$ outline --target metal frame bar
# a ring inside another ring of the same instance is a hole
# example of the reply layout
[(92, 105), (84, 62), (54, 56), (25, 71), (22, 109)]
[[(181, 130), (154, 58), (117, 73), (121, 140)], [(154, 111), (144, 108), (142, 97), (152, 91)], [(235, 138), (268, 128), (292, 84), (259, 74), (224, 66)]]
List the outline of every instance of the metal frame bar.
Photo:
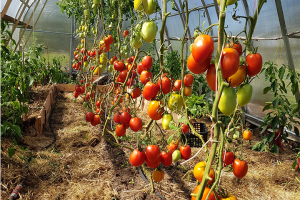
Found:
[[(183, 30), (185, 26), (186, 16), (185, 12), (182, 10), (182, 13), (181, 11), (184, 20), (182, 20)], [(187, 26), (187, 32), (189, 36), (189, 40), (191, 41), (191, 35), (190, 30), (188, 24)], [(182, 0), (179, 0), (180, 8), (184, 7), (183, 6), (182, 2), (180, 1)], [(189, 5), (184, 5), (187, 6)]]
[[(285, 23), (284, 14), (282, 8), (281, 0), (275, 0), (275, 2), (277, 10), (280, 26), (284, 43), (285, 48), (288, 62), (289, 68), (293, 70), (295, 73), (295, 68), (293, 59), (290, 46), (289, 39), (287, 35), (287, 28)], [(299, 102), (300, 98), (299, 88), (295, 94), (296, 102)]]
[(25, 48), (30, 37), (38, 21), (40, 16), (43, 11), (44, 8), (47, 3), (48, 0), (46, 0), (43, 6), (37, 19), (36, 20), (36, 21), (32, 29), (31, 30), (31, 31), (25, 43), (23, 48)]
[(12, 1), (13, 0), (7, 0), (7, 1), (2, 11), (1, 12), (1, 20), (3, 17), (6, 13)]
[(219, 19), (219, 9), (217, 0), (214, 0), (214, 4), (217, 16)]
[[(211, 4), (209, 4), (205, 6), (201, 6), (191, 9), (187, 10), (189, 11), (194, 10), (195, 11), (204, 9), (206, 7), (207, 8), (215, 6), (213, 3)], [(167, 17), (177, 16), (176, 15), (182, 14), (182, 12), (180, 12), (178, 13), (171, 14)]]
[[(19, 45), (26, 30), (28, 26), (30, 21), (31, 21), (32, 18), (34, 13), (35, 13), (37, 7), (40, 1), (41, 0), (38, 0), (34, 9), (33, 12), (32, 12), (30, 17), (25, 27), (24, 28), (24, 29), (19, 37), (19, 40), (15, 48), (15, 51)], [(27, 12), (29, 11), (30, 7), (29, 8)], [(26, 12), (25, 17), (27, 14)]]

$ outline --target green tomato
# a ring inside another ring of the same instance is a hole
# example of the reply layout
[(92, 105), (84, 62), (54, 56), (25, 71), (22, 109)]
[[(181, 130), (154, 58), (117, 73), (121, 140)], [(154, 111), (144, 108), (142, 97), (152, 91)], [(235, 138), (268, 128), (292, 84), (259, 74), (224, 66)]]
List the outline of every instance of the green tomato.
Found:
[(83, 102), (83, 106), (85, 109), (88, 105), (87, 102)]
[(238, 104), (242, 107), (249, 103), (251, 99), (252, 95), (253, 88), (252, 87), (250, 84), (244, 84), (246, 85), (242, 85), (237, 92), (237, 98)]
[(124, 57), (128, 57), (128, 53), (126, 51), (124, 54)]
[(158, 27), (157, 26), (154, 22), (150, 21), (151, 22), (147, 22), (143, 23), (141, 31), (141, 34), (144, 40), (149, 44), (155, 39), (157, 31), (158, 31)]
[(89, 19), (90, 17), (90, 10), (89, 9), (85, 9), (84, 11), (84, 15), (86, 19)]
[[(226, 5), (228, 6), (233, 4), (237, 2), (237, 0), (227, 0)], [(220, 6), (220, 0), (217, 0), (217, 1)]]
[(194, 32), (194, 38), (195, 38), (200, 35), (199, 29), (198, 31), (197, 28)]
[(156, 9), (156, 4), (155, 0), (148, 0), (148, 8), (147, 12), (149, 15), (153, 14)]
[(84, 66), (85, 68), (88, 67), (89, 62), (88, 61), (84, 61)]
[(169, 98), (168, 105), (169, 109), (173, 111), (174, 109), (175, 111), (175, 109), (179, 111), (179, 109), (180, 111), (183, 105), (183, 99), (181, 95), (174, 93), (172, 93)]
[(172, 154), (172, 161), (175, 162), (179, 160), (180, 158), (181, 160), (181, 154), (179, 150), (175, 150)]
[(189, 48), (191, 53), (192, 53), (192, 48), (193, 44), (191, 44)]
[(233, 113), (236, 107), (236, 94), (233, 88), (225, 87), (223, 90), (219, 103), (218, 107), (219, 109), (224, 115), (229, 116)]
[(162, 118), (162, 126), (164, 130), (168, 130), (169, 129), (169, 125), (170, 123), (173, 119), (172, 115), (170, 114), (164, 114)]
[(134, 3), (134, 8), (137, 12), (138, 9), (139, 11), (144, 10), (146, 13), (148, 10), (148, 4), (147, 0), (135, 0)]
[(100, 4), (100, 0), (93, 0), (93, 3), (96, 4)]
[(109, 71), (112, 72), (114, 68), (113, 65), (109, 65), (108, 68)]
[(131, 43), (132, 48), (139, 49), (142, 45), (143, 44), (142, 37), (140, 32), (136, 32), (131, 38), (130, 45)]
[(235, 133), (233, 136), (233, 139), (238, 139), (238, 137)]

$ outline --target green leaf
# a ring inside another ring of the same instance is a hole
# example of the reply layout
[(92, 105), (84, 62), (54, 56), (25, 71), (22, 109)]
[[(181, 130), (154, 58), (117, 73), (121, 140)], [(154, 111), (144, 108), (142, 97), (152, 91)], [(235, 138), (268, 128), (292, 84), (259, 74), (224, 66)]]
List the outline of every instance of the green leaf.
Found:
[(34, 77), (30, 76), (29, 77), (29, 86), (33, 86), (32, 85), (34, 81)]
[(179, 130), (179, 128), (170, 123), (169, 126), (170, 129), (173, 130)]
[(275, 144), (274, 143), (272, 152), (277, 153), (275, 154), (279, 154), (279, 147)]
[(260, 152), (265, 151), (266, 147), (267, 149), (267, 144), (262, 144), (260, 148)]
[(299, 137), (299, 129), (296, 127), (294, 127), (294, 131), (297, 136)]
[(168, 139), (167, 138), (167, 143), (170, 144), (173, 138), (174, 134), (170, 135)]
[(271, 87), (274, 93), (277, 91), (277, 80), (275, 80), (271, 83)]
[(277, 97), (272, 103), (274, 108), (277, 108), (279, 103), (279, 99)]
[(267, 139), (268, 139), (267, 142), (270, 143), (272, 142), (275, 136), (275, 134), (276, 133), (272, 132), (271, 133), (266, 136), (268, 136)]
[(283, 66), (279, 69), (278, 76), (280, 79), (281, 81), (283, 79), (285, 71), (285, 67)]
[(257, 143), (250, 149), (253, 150), (258, 150), (256, 151), (260, 150), (261, 147), (263, 143), (262, 141)]
[(6, 125), (5, 124), (1, 124), (1, 135), (5, 134), (6, 132)]
[(279, 117), (277, 116), (275, 116), (272, 121), (271, 124), (271, 128), (274, 129), (276, 128), (279, 123)]
[(19, 126), (15, 125), (13, 125), (13, 128), (18, 136), (18, 137), (22, 137), (21, 132), (21, 130)]
[(266, 105), (263, 109), (263, 111), (268, 110), (271, 108), (271, 104)]
[(187, 120), (185, 118), (181, 118), (177, 120), (179, 121), (177, 122), (186, 124), (187, 122)]
[(23, 112), (24, 112), (26, 116), (28, 112), (28, 106), (26, 104), (23, 108)]
[(271, 89), (271, 87), (266, 87), (265, 89), (264, 87), (263, 94), (264, 94), (268, 93)]
[(11, 146), (8, 150), (9, 158), (11, 158), (15, 153), (15, 151), (14, 146)]

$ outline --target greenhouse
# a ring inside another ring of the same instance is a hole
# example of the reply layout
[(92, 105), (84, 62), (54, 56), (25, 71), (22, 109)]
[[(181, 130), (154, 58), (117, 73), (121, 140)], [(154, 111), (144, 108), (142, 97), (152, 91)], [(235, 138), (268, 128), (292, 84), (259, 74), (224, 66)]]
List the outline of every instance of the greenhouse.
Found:
[(105, 200), (120, 199), (147, 199), (238, 200), (264, 200), (271, 199), (300, 200), (300, 67), (300, 5), (298, 0), (1, 0), (1, 199), (101, 199)]

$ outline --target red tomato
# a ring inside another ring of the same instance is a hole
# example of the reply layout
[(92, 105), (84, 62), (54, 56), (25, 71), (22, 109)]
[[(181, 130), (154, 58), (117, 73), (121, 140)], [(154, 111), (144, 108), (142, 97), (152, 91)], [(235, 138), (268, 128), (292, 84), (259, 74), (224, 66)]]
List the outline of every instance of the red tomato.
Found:
[(92, 122), (92, 121), (94, 117), (94, 113), (90, 112), (89, 111), (86, 115), (86, 121), (88, 122)]
[(129, 35), (129, 31), (128, 30), (124, 30), (123, 35), (123, 37), (125, 37)]
[(152, 66), (152, 57), (148, 56), (144, 56), (146, 57), (143, 57), (142, 61), (142, 65), (144, 69), (145, 70), (149, 70)]
[(130, 158), (130, 163), (134, 166), (136, 167), (140, 166), (145, 162), (146, 158), (145, 152), (143, 151), (144, 150), (140, 151), (137, 149), (136, 149), (131, 153)]
[(100, 107), (101, 101), (96, 101), (96, 106), (99, 107)]
[(141, 74), (143, 72), (141, 71), (145, 71), (144, 70), (142, 63), (142, 62), (138, 64), (137, 70), (138, 74)]
[(189, 126), (185, 124), (183, 124), (182, 127), (182, 132), (184, 133), (188, 133), (189, 129)]
[(96, 125), (100, 124), (100, 116), (99, 115), (95, 115), (91, 123), (92, 126), (96, 126)]
[(158, 92), (158, 88), (157, 85), (151, 82), (147, 82), (147, 83), (144, 88), (143, 91), (143, 95), (145, 99), (149, 101), (156, 96)]
[(77, 98), (78, 98), (79, 93), (76, 91), (74, 93), (74, 97)]
[(252, 77), (256, 75), (261, 71), (262, 67), (262, 63), (263, 63), (261, 55), (258, 53), (254, 54), (248, 54), (246, 57), (246, 61), (248, 66), (247, 67), (247, 73), (249, 77)]
[(148, 167), (153, 168), (157, 168), (159, 165), (161, 161), (160, 155), (157, 159), (158, 160), (152, 161), (150, 161), (147, 156), (147, 153), (146, 156), (146, 163)]
[(201, 74), (205, 72), (208, 68), (210, 64), (211, 58), (210, 56), (208, 59), (203, 61), (204, 62), (199, 63), (195, 61), (192, 54), (190, 54), (190, 56), (188, 58), (187, 62), (187, 66), (190, 71), (195, 74)]
[(120, 118), (120, 122), (125, 125), (129, 124), (131, 117), (131, 115), (127, 112), (125, 111), (121, 113)]
[(160, 88), (160, 84), (161, 86), (161, 88), (164, 94), (166, 94), (170, 92), (172, 87), (171, 86), (171, 81), (168, 77), (164, 76), (164, 77), (161, 78), (163, 79), (159, 78), (157, 85), (158, 83), (159, 90)]
[(236, 50), (238, 53), (240, 57), (242, 53), (242, 46), (239, 42), (235, 43), (234, 44), (231, 40), (231, 42), (226, 44), (225, 48), (232, 48)]
[(223, 151), (222, 159), (223, 161), (223, 167), (228, 166), (226, 165), (230, 165), (232, 164), (234, 160), (234, 156), (233, 152), (226, 152), (226, 153), (225, 155), (225, 151)]
[(181, 80), (176, 80), (174, 84), (173, 91), (180, 91), (181, 87)]
[(141, 89), (139, 88), (134, 88), (131, 93), (132, 98), (136, 98), (140, 96), (141, 94)]
[(135, 81), (131, 78), (129, 78), (126, 84), (127, 86), (131, 87), (133, 85), (133, 81)]
[(161, 151), (160, 157), (162, 164), (167, 167), (171, 165), (172, 163), (172, 154), (168, 152), (163, 151), (162, 153)]
[(158, 120), (162, 118), (164, 110), (165, 109), (161, 108), (161, 105), (163, 105), (163, 102), (161, 101), (151, 101), (148, 108), (148, 114), (150, 118), (154, 120)]
[(81, 92), (81, 87), (78, 85), (75, 86), (75, 90), (79, 95)]
[(228, 78), (227, 81), (230, 82), (230, 87), (236, 87), (240, 85), (245, 79), (247, 74), (246, 67), (247, 66), (244, 65), (240, 66), (237, 72), (233, 75)]
[(239, 68), (240, 61), (239, 56), (239, 55), (236, 50), (235, 50), (232, 48), (224, 48), (222, 52), (220, 64), (223, 76), (225, 79), (228, 78), (236, 73)]
[(211, 64), (208, 69), (207, 71), (206, 78), (208, 84), (211, 90), (216, 91), (216, 73), (215, 64)]
[(192, 85), (194, 80), (194, 76), (190, 74), (186, 74), (184, 77), (184, 85), (188, 87)]
[(156, 145), (148, 145), (146, 148), (146, 156), (149, 161), (153, 162), (157, 160), (159, 158), (160, 154), (160, 148)]
[(110, 35), (108, 35), (108, 36), (104, 38), (104, 42), (107, 44), (109, 44), (109, 45), (113, 43), (114, 41), (113, 37)]
[(153, 76), (151, 72), (149, 71), (144, 71), (141, 73), (140, 80), (144, 85), (152, 79), (153, 79)]
[(120, 123), (120, 114), (117, 112), (114, 116), (114, 122), (116, 123)]
[(120, 62), (116, 61), (112, 64), (114, 65), (114, 69), (118, 71), (120, 71), (124, 70), (124, 66), (123, 62)]
[(233, 172), (235, 176), (241, 179), (242, 178), (246, 175), (248, 170), (248, 166), (246, 162), (244, 161), (242, 161), (237, 158), (236, 158), (233, 163)]
[(186, 146), (181, 146), (180, 148), (181, 158), (186, 159), (184, 160), (188, 160), (191, 156), (191, 149), (189, 145), (184, 145)]
[(119, 137), (124, 136), (126, 132), (126, 128), (124, 124), (118, 124), (116, 127), (115, 131), (117, 136)]
[(130, 128), (134, 131), (136, 132), (142, 129), (143, 124), (141, 119), (137, 117), (133, 118), (131, 118), (129, 124)]
[(85, 93), (85, 86), (83, 86), (85, 85), (81, 86), (81, 94)]
[(214, 50), (214, 43), (212, 39), (209, 35), (199, 35), (195, 40), (192, 47), (192, 53), (193, 57), (196, 62), (201, 63), (210, 58)]
[(130, 78), (135, 79), (133, 78), (137, 77), (137, 75), (136, 71), (132, 70), (131, 69), (131, 73)]
[(178, 147), (178, 142), (179, 141), (175, 142), (172, 141), (168, 146), (167, 144), (167, 148), (168, 152), (172, 154)]
[(122, 70), (119, 75), (119, 77), (121, 80), (121, 82), (124, 82), (127, 76), (128, 70), (126, 69), (124, 70)]

